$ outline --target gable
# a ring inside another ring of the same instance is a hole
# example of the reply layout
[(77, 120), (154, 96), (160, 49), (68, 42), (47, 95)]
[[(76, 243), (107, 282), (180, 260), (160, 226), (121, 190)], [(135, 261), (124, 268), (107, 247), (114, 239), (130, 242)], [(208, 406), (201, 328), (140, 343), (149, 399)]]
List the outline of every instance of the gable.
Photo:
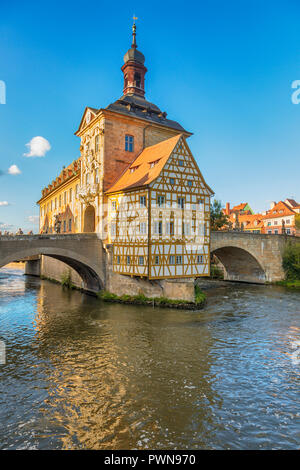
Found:
[(93, 121), (96, 116), (98, 112), (98, 110), (94, 108), (88, 107), (86, 107), (81, 120), (80, 123), (78, 130), (75, 133), (76, 136), (79, 133)]
[[(151, 185), (152, 189), (162, 189), (166, 191), (180, 193), (188, 192), (198, 194), (200, 189), (202, 194), (208, 195), (212, 195), (214, 194), (211, 188), (207, 185), (199, 168), (183, 136), (181, 137), (174, 148), (159, 175)], [(174, 178), (174, 184), (171, 185), (170, 178)], [(186, 183), (191, 180), (191, 187)]]

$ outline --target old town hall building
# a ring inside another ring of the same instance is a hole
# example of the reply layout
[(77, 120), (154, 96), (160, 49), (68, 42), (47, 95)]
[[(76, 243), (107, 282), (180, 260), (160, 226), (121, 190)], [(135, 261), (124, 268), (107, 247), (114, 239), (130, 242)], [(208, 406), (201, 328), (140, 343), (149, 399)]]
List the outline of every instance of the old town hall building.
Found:
[(167, 118), (167, 114), (145, 99), (145, 57), (136, 47), (136, 27), (134, 23), (131, 48), (126, 52), (122, 68), (124, 84), (122, 97), (105, 108), (86, 107), (76, 134), (81, 140), (80, 150), (81, 156), (62, 171), (58, 177), (42, 190), (42, 196), (38, 203), (40, 207), (40, 233), (51, 233), (98, 232), (105, 243), (113, 245), (113, 268), (116, 273), (159, 279), (209, 275), (210, 215), (210, 198), (213, 193), (203, 177), (186, 141), (191, 134), (178, 123)]

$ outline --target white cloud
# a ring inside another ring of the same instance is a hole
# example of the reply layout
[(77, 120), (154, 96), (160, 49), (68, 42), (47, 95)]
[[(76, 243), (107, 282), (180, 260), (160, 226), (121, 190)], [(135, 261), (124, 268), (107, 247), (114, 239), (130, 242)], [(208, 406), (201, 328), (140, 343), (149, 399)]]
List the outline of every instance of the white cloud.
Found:
[(48, 140), (43, 137), (39, 136), (37, 136), (33, 138), (25, 145), (29, 148), (29, 152), (24, 154), (24, 156), (29, 157), (41, 157), (45, 156), (46, 152), (50, 150), (51, 146)]
[(8, 174), (13, 175), (21, 174), (21, 172), (17, 165), (13, 164), (13, 166), (12, 164), (8, 170)]
[(28, 220), (32, 223), (34, 224), (38, 224), (39, 220), (39, 216), (37, 215), (31, 215), (33, 216), (28, 216)]
[(9, 206), (10, 204), (6, 201), (0, 201), (0, 206)]

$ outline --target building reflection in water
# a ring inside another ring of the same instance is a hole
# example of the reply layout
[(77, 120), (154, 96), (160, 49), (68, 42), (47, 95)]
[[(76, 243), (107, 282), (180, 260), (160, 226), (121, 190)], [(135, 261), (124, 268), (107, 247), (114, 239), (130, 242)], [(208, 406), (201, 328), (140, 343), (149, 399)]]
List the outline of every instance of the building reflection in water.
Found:
[(37, 301), (37, 314), (35, 320), (35, 344), (48, 384), (48, 396), (40, 408), (50, 433), (43, 435), (47, 439), (54, 432), (60, 436), (63, 448), (116, 449), (139, 448), (181, 448), (206, 447), (214, 427), (211, 408), (218, 406), (219, 397), (212, 390), (210, 367), (212, 359), (210, 355), (211, 338), (207, 324), (197, 313), (163, 310), (158, 311), (148, 308), (101, 303), (96, 299), (77, 292), (64, 291), (58, 286), (44, 281), (39, 291)]

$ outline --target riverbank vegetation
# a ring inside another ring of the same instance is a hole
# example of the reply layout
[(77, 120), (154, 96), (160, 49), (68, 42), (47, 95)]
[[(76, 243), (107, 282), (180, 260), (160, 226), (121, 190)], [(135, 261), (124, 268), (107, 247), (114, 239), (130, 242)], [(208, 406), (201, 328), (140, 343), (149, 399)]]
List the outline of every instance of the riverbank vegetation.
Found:
[(72, 282), (71, 276), (71, 272), (70, 270), (66, 272), (61, 276), (61, 282), (62, 286), (70, 289), (74, 289), (75, 287), (73, 283)]
[(183, 300), (179, 300), (171, 299), (164, 297), (147, 297), (142, 294), (136, 295), (131, 295), (125, 294), (121, 296), (105, 291), (100, 291), (98, 294), (98, 298), (106, 302), (112, 302), (130, 304), (155, 306), (158, 307), (167, 307), (185, 309), (198, 309), (203, 308), (206, 301), (206, 296), (201, 290), (198, 286), (195, 286), (195, 302), (190, 302)]
[(282, 263), (285, 274), (285, 280), (277, 283), (277, 284), (287, 286), (285, 287), (300, 288), (300, 243), (295, 244), (287, 243), (283, 253), (283, 261)]

